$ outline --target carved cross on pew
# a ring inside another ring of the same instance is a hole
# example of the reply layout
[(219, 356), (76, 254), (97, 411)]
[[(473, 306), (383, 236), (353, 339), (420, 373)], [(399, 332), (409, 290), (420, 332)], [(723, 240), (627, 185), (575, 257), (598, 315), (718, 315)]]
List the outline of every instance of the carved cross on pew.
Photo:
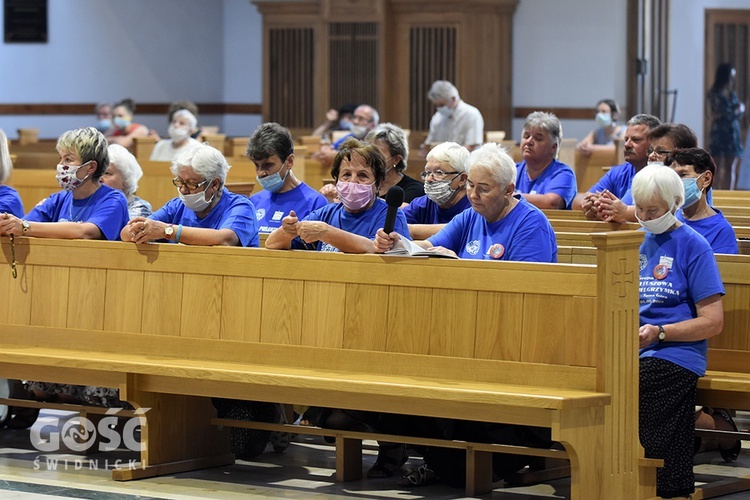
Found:
[(612, 285), (620, 284), (619, 291), (619, 297), (625, 297), (625, 288), (626, 283), (633, 283), (633, 271), (625, 272), (626, 259), (620, 259), (619, 262), (620, 273), (612, 273)]

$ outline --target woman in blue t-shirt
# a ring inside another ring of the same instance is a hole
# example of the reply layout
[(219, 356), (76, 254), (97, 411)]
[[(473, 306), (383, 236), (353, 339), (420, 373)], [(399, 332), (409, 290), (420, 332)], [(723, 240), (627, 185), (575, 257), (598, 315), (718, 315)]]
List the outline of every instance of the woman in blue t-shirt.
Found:
[(685, 193), (682, 181), (674, 170), (658, 165), (648, 165), (634, 176), (632, 187), (637, 219), (647, 232), (640, 250), (640, 376), (639, 405), (640, 439), (647, 457), (664, 459), (664, 467), (657, 470), (657, 495), (666, 498), (689, 495), (694, 491), (693, 458), (694, 413), (697, 379), (705, 374), (706, 366), (707, 340), (721, 332), (723, 325), (722, 297), (724, 290), (712, 249), (706, 240), (689, 226), (678, 221), (673, 214), (684, 204)]
[[(16, 190), (3, 184), (7, 179), (12, 171), (12, 164), (9, 151), (7, 138), (3, 130), (0, 129), (0, 215), (7, 213), (19, 217), (24, 217), (23, 205), (20, 196)], [(4, 234), (1, 229), (0, 234)]]

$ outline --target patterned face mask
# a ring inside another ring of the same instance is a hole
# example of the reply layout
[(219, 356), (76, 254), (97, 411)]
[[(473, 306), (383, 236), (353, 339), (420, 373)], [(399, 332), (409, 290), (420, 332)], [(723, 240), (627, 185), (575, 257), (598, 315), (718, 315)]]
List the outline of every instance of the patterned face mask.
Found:
[(87, 174), (83, 179), (79, 179), (76, 175), (78, 170), (92, 161), (90, 161), (78, 166), (74, 166), (59, 164), (57, 166), (56, 178), (61, 188), (67, 191), (72, 191), (82, 185), (88, 179), (90, 175)]

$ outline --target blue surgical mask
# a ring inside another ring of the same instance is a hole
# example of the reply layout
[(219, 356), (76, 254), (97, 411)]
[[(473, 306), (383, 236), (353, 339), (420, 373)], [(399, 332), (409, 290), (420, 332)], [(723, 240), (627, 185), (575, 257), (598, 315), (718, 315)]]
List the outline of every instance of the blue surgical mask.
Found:
[(703, 193), (703, 189), (699, 189), (697, 186), (697, 179), (701, 177), (703, 173), (695, 178), (682, 178), (683, 183), (685, 192), (685, 201), (683, 205), (683, 208), (692, 206), (699, 201)]
[(601, 113), (597, 113), (596, 117), (595, 117), (597, 125), (600, 127), (606, 127), (612, 124), (612, 118), (610, 114), (609, 113), (605, 113), (599, 112)]
[(279, 172), (274, 173), (263, 177), (257, 177), (258, 182), (262, 188), (270, 192), (275, 193), (281, 189), (286, 178), (289, 173), (290, 169), (287, 169), (287, 171), (282, 179)]
[(96, 128), (101, 132), (104, 132), (109, 129), (112, 125), (112, 121), (109, 119), (102, 119), (97, 122)]
[(125, 129), (130, 125), (131, 121), (120, 117), (114, 117), (113, 122), (115, 126), (119, 129)]
[(350, 130), (352, 125), (351, 121), (343, 119), (339, 121), (339, 129), (342, 130)]

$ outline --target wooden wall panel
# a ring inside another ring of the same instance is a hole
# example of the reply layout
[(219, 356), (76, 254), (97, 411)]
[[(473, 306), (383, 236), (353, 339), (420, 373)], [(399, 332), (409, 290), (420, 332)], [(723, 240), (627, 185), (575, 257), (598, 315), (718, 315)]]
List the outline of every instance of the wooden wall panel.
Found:
[(524, 295), (519, 293), (484, 293), (479, 295), (476, 309), (478, 318), (476, 325), (475, 357), (485, 359), (501, 359), (515, 361), (521, 361), (521, 338), (523, 326), (521, 312), (523, 308)]
[(271, 279), (264, 279), (262, 303), (261, 342), (300, 345), (304, 292), (303, 281)]
[(431, 334), (428, 336), (430, 341), (429, 354), (436, 355), (467, 357), (474, 357), (476, 334), (476, 327), (477, 293), (473, 291), (434, 290), (432, 294), (432, 306), (429, 326)]
[[(19, 264), (17, 264), (17, 279), (12, 278), (10, 265), (4, 266), (0, 266), (0, 315), (7, 323), (11, 324), (28, 325), (30, 320), (31, 300), (30, 286), (31, 276), (31, 267)], [(5, 245), (7, 239), (3, 238), (2, 250), (7, 253), (7, 261), (11, 261), (10, 245)]]
[[(578, 340), (565, 338), (566, 327), (564, 323), (567, 319), (567, 314), (569, 297), (559, 297), (549, 298), (532, 294), (527, 294), (524, 301), (523, 330), (522, 361), (535, 362), (546, 359), (554, 363), (566, 364), (566, 342)], [(540, 308), (541, 304), (546, 304), (545, 308)]]
[(182, 274), (152, 272), (145, 275), (143, 286), (143, 299), (142, 306), (143, 310), (141, 331), (150, 334), (179, 336), (181, 326)]
[(263, 291), (263, 279), (230, 277), (225, 276), (223, 282), (222, 301), (221, 338), (227, 340), (237, 340), (251, 342), (260, 342), (261, 314)]
[[(346, 298), (343, 347), (349, 349), (381, 351), (386, 351), (389, 302), (389, 291), (388, 286), (348, 284), (346, 288)], [(373, 334), (363, 335), (365, 331), (376, 332)]]
[(750, 303), (750, 289), (745, 285), (725, 284), (725, 288), (726, 294), (723, 298), (724, 318), (724, 329), (734, 331), (734, 332), (743, 330), (747, 332), (746, 336), (736, 335), (727, 337), (720, 334), (709, 341), (710, 347), (717, 348), (723, 348), (737, 350), (750, 350), (750, 309), (747, 308)]
[(181, 320), (180, 335), (185, 337), (208, 338), (220, 339), (221, 316), (223, 281), (221, 276), (184, 274), (183, 279), (181, 310)]
[(346, 298), (346, 285), (315, 282), (306, 282), (304, 286), (303, 322), (306, 326), (301, 333), (301, 344), (320, 347), (341, 348), (343, 344)]
[(109, 331), (117, 331), (139, 333), (141, 329), (143, 308), (143, 291), (144, 273), (139, 271), (124, 271), (109, 269), (107, 273), (105, 294), (107, 306), (104, 312), (103, 329)]
[(106, 291), (106, 283), (107, 271), (103, 269), (72, 268), (69, 279), (68, 298), (67, 327), (72, 328), (103, 330)]
[(414, 331), (427, 329), (430, 324), (429, 319), (435, 307), (442, 307), (442, 304), (432, 304), (432, 290), (428, 289), (405, 287), (391, 287), (389, 291), (388, 326), (386, 348), (388, 352), (399, 352), (421, 354), (428, 354), (430, 349), (428, 336), (422, 335), (414, 335)]
[[(40, 266), (34, 266), (32, 271), (34, 280), (38, 283), (47, 283), (49, 286), (37, 286), (32, 289), (30, 324), (39, 326), (66, 327), (68, 307), (68, 292), (69, 268)], [(87, 306), (82, 303), (83, 308)]]

